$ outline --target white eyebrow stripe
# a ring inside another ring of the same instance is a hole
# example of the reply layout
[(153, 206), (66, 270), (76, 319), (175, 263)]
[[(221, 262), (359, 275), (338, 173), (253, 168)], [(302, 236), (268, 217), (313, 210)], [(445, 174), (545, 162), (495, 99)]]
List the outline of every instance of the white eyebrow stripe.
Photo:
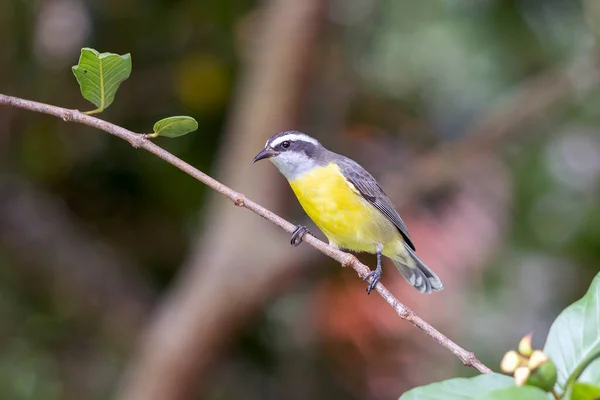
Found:
[(271, 147), (275, 147), (285, 141), (302, 141), (311, 143), (315, 145), (318, 145), (318, 141), (306, 135), (300, 134), (296, 134), (290, 133), (292, 134), (287, 134), (279, 137), (274, 140), (270, 143)]

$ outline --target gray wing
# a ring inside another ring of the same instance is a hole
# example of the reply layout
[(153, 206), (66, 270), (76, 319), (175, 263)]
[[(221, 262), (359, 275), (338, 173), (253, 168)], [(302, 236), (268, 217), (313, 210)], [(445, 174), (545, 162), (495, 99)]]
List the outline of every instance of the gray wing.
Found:
[(337, 160), (342, 173), (345, 177), (358, 191), (362, 196), (365, 199), (374, 206), (388, 218), (397, 228), (410, 248), (416, 251), (415, 247), (411, 239), (406, 226), (388, 197), (371, 174), (370, 174), (362, 167), (357, 163), (341, 155), (336, 155), (340, 158)]

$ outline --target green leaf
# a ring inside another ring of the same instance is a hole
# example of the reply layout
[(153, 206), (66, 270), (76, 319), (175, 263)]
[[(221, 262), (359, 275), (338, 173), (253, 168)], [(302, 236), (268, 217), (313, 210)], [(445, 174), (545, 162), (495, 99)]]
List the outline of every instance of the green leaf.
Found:
[(97, 109), (92, 111), (87, 112), (87, 114), (92, 114), (101, 112), (111, 105), (114, 99), (115, 94), (121, 83), (129, 77), (131, 72), (132, 66), (131, 57), (129, 53), (121, 56), (113, 53), (100, 53), (94, 49), (88, 48), (83, 48), (77, 65), (71, 68), (79, 84), (81, 92), (84, 98), (96, 105)]
[(584, 383), (576, 382), (573, 386), (569, 399), (572, 400), (600, 400), (600, 387)]
[(173, 138), (185, 135), (198, 129), (198, 123), (194, 118), (187, 116), (175, 116), (171, 117), (165, 118), (155, 123), (153, 129), (154, 133), (147, 136), (151, 137), (161, 136)]
[(505, 388), (514, 386), (514, 380), (510, 377), (496, 373), (480, 375), (472, 378), (456, 378), (419, 387), (406, 392), (399, 398), (402, 400), (479, 400), (487, 393), (497, 389)]
[(478, 399), (485, 400), (547, 400), (550, 398), (548, 394), (542, 390), (538, 388), (530, 386), (516, 387), (506, 388), (492, 391), (488, 393), (484, 396)]
[(574, 303), (563, 311), (554, 322), (550, 330), (544, 351), (554, 362), (558, 370), (558, 383), (563, 389), (572, 374), (571, 382), (581, 374), (580, 380), (590, 382), (600, 382), (600, 364), (597, 359), (600, 355), (600, 272), (594, 279), (588, 291), (584, 297)]

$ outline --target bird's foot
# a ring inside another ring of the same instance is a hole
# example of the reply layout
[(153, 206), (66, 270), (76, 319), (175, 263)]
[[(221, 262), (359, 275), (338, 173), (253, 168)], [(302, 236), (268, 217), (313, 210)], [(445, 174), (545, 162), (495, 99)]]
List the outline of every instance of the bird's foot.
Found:
[(304, 235), (308, 233), (308, 234), (312, 234), (308, 229), (306, 226), (298, 225), (292, 234), (290, 244), (296, 247), (300, 245), (302, 243)]
[(372, 279), (371, 280), (366, 290), (368, 295), (372, 291), (380, 280), (382, 276), (382, 269), (379, 265), (375, 270), (366, 275), (363, 279), (365, 281), (369, 280), (370, 277)]

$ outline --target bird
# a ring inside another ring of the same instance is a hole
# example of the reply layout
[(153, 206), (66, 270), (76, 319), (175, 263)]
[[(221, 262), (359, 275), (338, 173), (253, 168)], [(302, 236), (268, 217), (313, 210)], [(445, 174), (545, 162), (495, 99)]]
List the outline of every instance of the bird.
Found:
[[(328, 239), (330, 245), (337, 249), (376, 254), (377, 260), (376, 268), (363, 278), (370, 281), (365, 291), (370, 294), (382, 277), (382, 256), (389, 258), (407, 282), (421, 293), (429, 293), (442, 290), (443, 285), (439, 277), (417, 256), (415, 247), (406, 225), (394, 207), (391, 201), (373, 176), (359, 164), (351, 159), (328, 150), (318, 141), (305, 133), (291, 130), (277, 133), (267, 140), (263, 149), (255, 156), (252, 163), (265, 159), (269, 160), (287, 180), (298, 201), (308, 216)], [(310, 232), (306, 226), (298, 225), (292, 235), (291, 244), (298, 247), (304, 235)]]

